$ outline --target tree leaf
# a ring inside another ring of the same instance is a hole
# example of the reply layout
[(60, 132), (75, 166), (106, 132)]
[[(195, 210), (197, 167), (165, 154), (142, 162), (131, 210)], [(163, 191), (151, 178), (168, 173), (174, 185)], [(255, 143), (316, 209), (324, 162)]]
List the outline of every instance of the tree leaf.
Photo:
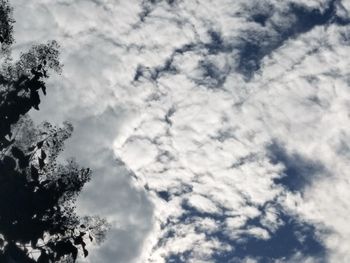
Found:
[(39, 169), (42, 170), (45, 165), (45, 164), (44, 160), (39, 157), (38, 159), (39, 165)]
[(79, 245), (83, 243), (83, 240), (81, 236), (77, 236), (79, 237), (74, 238), (74, 245)]
[(59, 242), (55, 243), (48, 244), (50, 248), (56, 252), (57, 253), (56, 256), (57, 259), (60, 259), (66, 255), (71, 255), (73, 258), (75, 263), (77, 257), (78, 251), (78, 249), (69, 241), (57, 241)]
[(44, 160), (45, 160), (45, 159), (47, 156), (45, 152), (41, 149), (41, 159)]
[(13, 146), (15, 147), (12, 147), (11, 151), (13, 155), (17, 160), (18, 158), (18, 163), (20, 168), (23, 169), (29, 165), (29, 157), (31, 156), (26, 156), (23, 152), (23, 151), (19, 149), (20, 148)]
[(84, 256), (85, 257), (89, 256), (88, 255), (88, 251), (84, 248), (83, 250)]
[(44, 141), (41, 141), (37, 143), (37, 148), (40, 149), (43, 145)]

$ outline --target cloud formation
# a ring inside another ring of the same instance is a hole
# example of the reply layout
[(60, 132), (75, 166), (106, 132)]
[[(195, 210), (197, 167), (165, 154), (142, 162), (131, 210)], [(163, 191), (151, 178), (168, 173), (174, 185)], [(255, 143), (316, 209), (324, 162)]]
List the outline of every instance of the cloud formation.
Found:
[(64, 73), (52, 80), (48, 98), (44, 100), (41, 113), (33, 116), (37, 119), (72, 120), (77, 128), (68, 154), (81, 156), (82, 161), (96, 169), (96, 177), (81, 198), (81, 211), (98, 211), (112, 219), (115, 224), (110, 243), (95, 253), (106, 262), (167, 262), (349, 262), (350, 256), (347, 247), (350, 241), (348, 193), (349, 147), (349, 63), (346, 58), (349, 51), (349, 4), (345, 1), (326, 0), (250, 1), (225, 0), (215, 1), (113, 1), (105, 0), (85, 1), (29, 1), (15, 0), (17, 50), (35, 42), (53, 38), (61, 42)]

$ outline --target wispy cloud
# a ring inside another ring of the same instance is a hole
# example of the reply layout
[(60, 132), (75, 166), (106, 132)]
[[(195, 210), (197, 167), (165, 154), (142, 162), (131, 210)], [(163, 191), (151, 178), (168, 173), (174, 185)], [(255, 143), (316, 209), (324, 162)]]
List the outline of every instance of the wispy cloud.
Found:
[(58, 40), (62, 46), (64, 73), (51, 81), (47, 100), (43, 102), (41, 115), (33, 115), (37, 119), (72, 120), (77, 129), (66, 154), (77, 155), (96, 170), (94, 179), (81, 198), (81, 209), (105, 214), (115, 222), (109, 243), (95, 254), (106, 262), (184, 262), (256, 262), (263, 259), (279, 262), (347, 262), (350, 258), (347, 246), (350, 240), (348, 193), (349, 147), (348, 103), (349, 63), (346, 58), (349, 51), (349, 4), (345, 1), (273, 1), (243, 1), (231, 0), (209, 1), (55, 1), (30, 1), (14, 0), (18, 50), (34, 41), (50, 38)]

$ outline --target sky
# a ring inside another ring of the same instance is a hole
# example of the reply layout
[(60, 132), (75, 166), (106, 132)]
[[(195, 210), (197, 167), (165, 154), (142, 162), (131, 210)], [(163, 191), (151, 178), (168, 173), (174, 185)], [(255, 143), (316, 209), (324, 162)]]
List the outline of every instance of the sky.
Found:
[(52, 75), (48, 82), (48, 93), (40, 105), (41, 110), (30, 114), (37, 123), (46, 120), (59, 124), (66, 120), (71, 121), (75, 128), (62, 157), (74, 156), (80, 164), (92, 167), (93, 179), (84, 189), (78, 200), (79, 214), (94, 214), (106, 217), (112, 226), (105, 242), (91, 251), (89, 257), (79, 262), (134, 263), (159, 263), (202, 262), (233, 263), (304, 262), (311, 263), (350, 262), (350, 190), (350, 124), (350, 59), (350, 0), (43, 0), (12, 0), (16, 23), (13, 55), (17, 56), (34, 44), (56, 39), (61, 46), (62, 75)]

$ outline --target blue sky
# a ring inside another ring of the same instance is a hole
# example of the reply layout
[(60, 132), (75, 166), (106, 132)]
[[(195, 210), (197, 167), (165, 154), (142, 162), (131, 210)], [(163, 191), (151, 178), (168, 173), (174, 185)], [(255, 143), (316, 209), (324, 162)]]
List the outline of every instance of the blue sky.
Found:
[(31, 114), (37, 123), (46, 119), (58, 123), (68, 119), (76, 128), (63, 157), (76, 156), (78, 161), (94, 170), (93, 180), (80, 196), (78, 208), (81, 214), (98, 214), (106, 217), (113, 224), (106, 243), (92, 251), (87, 262), (155, 263), (202, 262), (309, 262), (349, 262), (350, 229), (348, 223), (350, 219), (349, 188), (350, 129), (348, 124), (350, 61), (346, 59), (350, 50), (350, 2), (343, 0), (263, 0), (137, 1), (85, 0), (35, 1), (13, 0), (15, 19), (15, 56), (33, 44), (55, 39), (61, 44), (63, 73), (48, 80), (48, 96), (42, 102), (41, 111)]

